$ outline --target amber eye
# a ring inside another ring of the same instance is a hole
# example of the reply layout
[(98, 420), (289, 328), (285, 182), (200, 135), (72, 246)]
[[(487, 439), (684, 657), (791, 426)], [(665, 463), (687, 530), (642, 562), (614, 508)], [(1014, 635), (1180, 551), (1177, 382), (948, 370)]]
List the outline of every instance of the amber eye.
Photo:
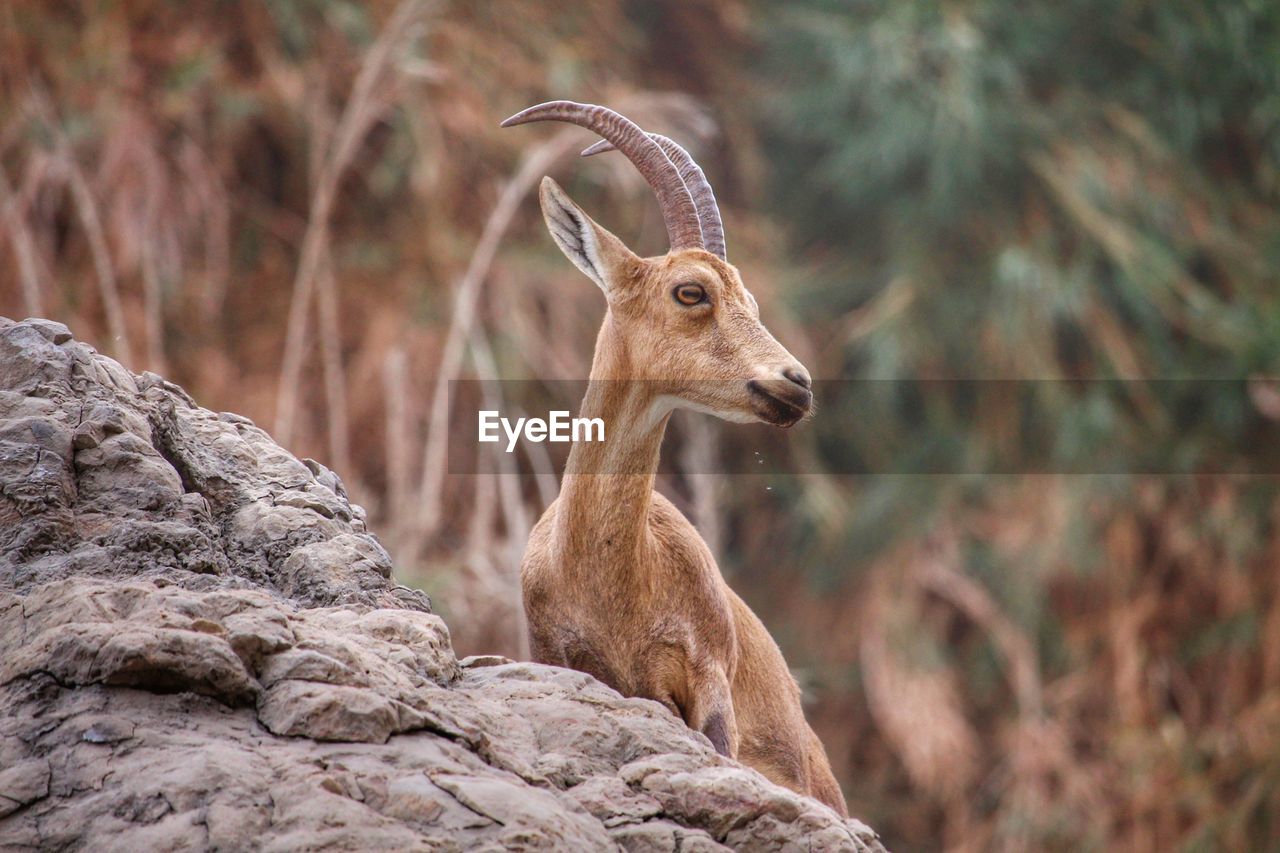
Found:
[(693, 283), (686, 283), (677, 286), (673, 291), (674, 298), (680, 303), (687, 306), (693, 306), (705, 302), (707, 299), (706, 291), (701, 285)]

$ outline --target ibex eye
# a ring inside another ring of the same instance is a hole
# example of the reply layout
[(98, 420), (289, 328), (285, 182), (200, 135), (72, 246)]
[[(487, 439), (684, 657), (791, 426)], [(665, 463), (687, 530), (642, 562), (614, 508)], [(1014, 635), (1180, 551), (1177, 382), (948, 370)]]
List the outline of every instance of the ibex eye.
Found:
[(701, 285), (689, 283), (679, 285), (674, 289), (673, 294), (674, 298), (680, 303), (687, 306), (691, 306), (699, 304), (706, 301), (707, 297), (705, 289)]

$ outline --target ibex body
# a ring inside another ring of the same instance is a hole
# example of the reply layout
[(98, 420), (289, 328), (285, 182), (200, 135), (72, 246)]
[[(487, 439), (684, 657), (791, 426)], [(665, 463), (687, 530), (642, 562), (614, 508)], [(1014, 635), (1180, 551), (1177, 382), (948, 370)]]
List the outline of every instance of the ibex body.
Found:
[(725, 257), (719, 214), (702, 173), (683, 150), (663, 137), (651, 137), (609, 109), (554, 101), (522, 112), (503, 124), (554, 119), (588, 126), (630, 157), (657, 192), (673, 247), (665, 257), (641, 258), (583, 212), (550, 178), (544, 178), (540, 195), (547, 226), (562, 252), (604, 291), (608, 306), (596, 345), (588, 392), (579, 415), (605, 419), (606, 442), (574, 444), (559, 497), (533, 529), (521, 571), (534, 659), (587, 672), (626, 695), (656, 699), (709, 739), (719, 752), (740, 759), (769, 778), (848, 814), (823, 747), (805, 720), (798, 690), (780, 651), (760, 621), (725, 583), (710, 551), (690, 522), (653, 488), (662, 437), (672, 409), (683, 406), (739, 422), (762, 421), (786, 427), (805, 417), (811, 406), (810, 379), (804, 368), (760, 323), (757, 304)]

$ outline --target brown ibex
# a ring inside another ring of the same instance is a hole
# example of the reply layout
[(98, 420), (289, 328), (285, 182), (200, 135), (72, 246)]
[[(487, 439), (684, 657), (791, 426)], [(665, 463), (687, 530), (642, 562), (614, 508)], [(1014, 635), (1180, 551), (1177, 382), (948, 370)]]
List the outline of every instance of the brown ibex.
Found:
[(811, 380), (805, 369), (761, 324), (757, 304), (726, 257), (720, 216), (709, 184), (688, 153), (666, 137), (647, 134), (626, 118), (603, 107), (558, 101), (532, 107), (504, 121), (503, 127), (548, 119), (579, 124), (605, 139), (583, 153), (617, 148), (632, 161), (658, 195), (671, 249), (663, 257), (641, 258), (588, 216), (548, 177), (543, 178), (539, 200), (550, 234), (564, 254), (605, 292), (607, 306), (580, 415), (605, 420), (606, 441), (573, 444), (560, 495), (531, 532), (521, 571), (534, 660), (586, 671), (625, 695), (655, 699), (707, 737), (720, 753), (737, 758), (772, 780), (848, 814), (822, 745), (804, 718), (799, 690), (779, 649), (759, 619), (726, 584), (709, 549), (691, 523), (653, 487), (665, 427), (673, 408), (683, 406), (738, 422), (761, 421), (788, 428), (811, 411)]

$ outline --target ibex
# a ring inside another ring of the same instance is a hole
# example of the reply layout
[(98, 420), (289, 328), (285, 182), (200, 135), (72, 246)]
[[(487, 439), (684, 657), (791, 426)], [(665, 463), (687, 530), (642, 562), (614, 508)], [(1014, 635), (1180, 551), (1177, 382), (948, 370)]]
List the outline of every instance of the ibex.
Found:
[(641, 258), (591, 218), (548, 176), (541, 181), (540, 200), (547, 227), (560, 250), (605, 293), (607, 306), (580, 415), (605, 419), (606, 441), (573, 445), (559, 496), (532, 530), (520, 572), (534, 660), (587, 672), (623, 694), (657, 700), (706, 737), (721, 754), (737, 758), (770, 779), (848, 814), (822, 745), (804, 718), (799, 690), (780, 651), (761, 622), (725, 582), (710, 551), (692, 524), (653, 487), (663, 434), (672, 409), (682, 406), (738, 422), (762, 421), (785, 428), (795, 424), (812, 409), (811, 378), (803, 366), (761, 325), (758, 306), (726, 254), (720, 215), (706, 177), (684, 149), (666, 137), (648, 134), (623, 116), (604, 107), (557, 101), (528, 108), (503, 122), (503, 127), (548, 119), (578, 124), (605, 138), (583, 154), (616, 148), (630, 159), (658, 195), (671, 249), (662, 257)]

